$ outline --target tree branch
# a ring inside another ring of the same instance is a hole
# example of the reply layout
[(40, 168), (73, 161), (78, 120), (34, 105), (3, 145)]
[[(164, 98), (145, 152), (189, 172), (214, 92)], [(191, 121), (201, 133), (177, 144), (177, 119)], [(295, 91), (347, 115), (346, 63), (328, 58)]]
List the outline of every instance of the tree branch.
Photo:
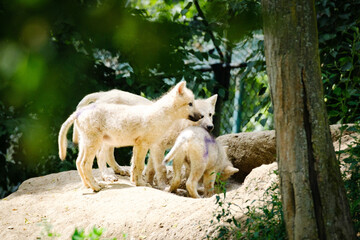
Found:
[(204, 25), (206, 28), (206, 32), (209, 34), (212, 41), (214, 45), (216, 50), (218, 53), (220, 57), (221, 62), (224, 63), (224, 56), (221, 50), (220, 51), (220, 47), (216, 44), (215, 37), (213, 33), (210, 28), (210, 26), (205, 17), (204, 13), (203, 13), (197, 0), (194, 0), (194, 4), (200, 17), (202, 18), (202, 21)]
[[(230, 65), (230, 69), (243, 68), (247, 67), (248, 65), (248, 63), (244, 63), (246, 62), (235, 65)], [(204, 68), (196, 69), (196, 71), (205, 72), (210, 72), (214, 70), (210, 67), (211, 68)]]

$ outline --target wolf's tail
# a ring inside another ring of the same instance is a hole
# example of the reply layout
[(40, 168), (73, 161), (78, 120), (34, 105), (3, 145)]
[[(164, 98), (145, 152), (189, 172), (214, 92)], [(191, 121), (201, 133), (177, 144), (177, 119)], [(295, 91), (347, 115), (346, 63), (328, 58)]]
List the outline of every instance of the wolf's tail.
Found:
[[(101, 93), (97, 92), (96, 93), (92, 93), (87, 95), (78, 103), (77, 108), (78, 109), (79, 109), (97, 101), (98, 100)], [(73, 134), (72, 139), (73, 143), (77, 144), (79, 140), (77, 127), (75, 123), (73, 130)]]
[(187, 142), (187, 139), (185, 135), (179, 135), (179, 136), (176, 140), (175, 144), (174, 145), (170, 151), (165, 157), (163, 161), (163, 164), (165, 164), (169, 162), (169, 161), (173, 159), (176, 154), (183, 145), (184, 144)]
[(59, 156), (61, 160), (65, 160), (66, 156), (67, 143), (67, 139), (66, 136), (69, 129), (74, 122), (77, 117), (77, 111), (70, 115), (70, 116), (61, 126), (58, 138)]
[(78, 109), (86, 106), (97, 101), (102, 92), (94, 92), (96, 93), (92, 93), (87, 95), (78, 103), (77, 108)]

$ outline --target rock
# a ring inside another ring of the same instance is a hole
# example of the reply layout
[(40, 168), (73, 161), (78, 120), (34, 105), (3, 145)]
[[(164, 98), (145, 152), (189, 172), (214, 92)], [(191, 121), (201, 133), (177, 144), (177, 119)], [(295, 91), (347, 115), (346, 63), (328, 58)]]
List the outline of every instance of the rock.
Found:
[(234, 167), (238, 168), (239, 172), (234, 175), (233, 178), (240, 182), (243, 182), (245, 178), (251, 171), (251, 170), (264, 164), (268, 164), (276, 161), (276, 150), (275, 135), (275, 131), (262, 131), (260, 132), (248, 132), (233, 134), (229, 134), (221, 136), (217, 138), (221, 144), (228, 147), (227, 152), (229, 159), (233, 163)]
[[(223, 146), (228, 146), (227, 153), (229, 158), (237, 169), (238, 167), (240, 171), (233, 176), (238, 182), (243, 182), (245, 178), (251, 171), (253, 169), (264, 164), (268, 164), (276, 161), (276, 147), (275, 130), (270, 131), (248, 132), (233, 134), (222, 135), (217, 138)], [(340, 134), (340, 130), (341, 124), (331, 125), (330, 128), (333, 142), (338, 141)], [(349, 135), (355, 132), (348, 128), (343, 132), (343, 136)], [(349, 124), (348, 123), (349, 127), (354, 126), (354, 124)]]

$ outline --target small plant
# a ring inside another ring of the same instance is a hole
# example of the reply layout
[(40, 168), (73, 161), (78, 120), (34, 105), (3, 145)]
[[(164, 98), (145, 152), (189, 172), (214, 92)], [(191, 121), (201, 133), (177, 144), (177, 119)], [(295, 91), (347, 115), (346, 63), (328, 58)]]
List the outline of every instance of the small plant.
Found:
[[(236, 232), (240, 229), (240, 224), (231, 213), (231, 209), (232, 203), (230, 202), (226, 202), (226, 186), (227, 182), (221, 180), (221, 174), (217, 173), (215, 181), (215, 190), (218, 194), (216, 196), (216, 203), (220, 209), (221, 210), (213, 214), (217, 222), (218, 223), (222, 223), (222, 224), (216, 227), (216, 232), (218, 232), (216, 239), (228, 239), (229, 235), (231, 235)], [(213, 224), (216, 222), (214, 220), (210, 220), (211, 224)], [(210, 239), (209, 235), (207, 239)]]
[[(350, 208), (350, 212), (354, 225), (355, 230), (358, 235), (358, 239), (360, 236), (360, 176), (360, 139), (356, 135), (352, 135), (354, 142), (345, 150), (337, 152), (339, 160), (341, 154), (346, 154), (346, 156), (341, 163), (344, 167), (344, 171), (342, 176), (344, 181), (344, 184), (349, 202)], [(347, 130), (353, 131), (360, 134), (360, 126), (357, 125), (353, 127), (347, 128)]]
[[(100, 238), (103, 233), (104, 229), (102, 228), (98, 228), (94, 226), (87, 235), (84, 230), (76, 228), (74, 233), (72, 236), (72, 240), (98, 240), (102, 239)], [(112, 240), (116, 240), (116, 238), (112, 238)]]
[(53, 226), (46, 220), (48, 219), (43, 218), (41, 223), (40, 226), (43, 226), (43, 230), (42, 230), (39, 238), (37, 239), (55, 239), (61, 236), (59, 233), (57, 233), (53, 230)]
[(270, 200), (265, 202), (263, 206), (259, 208), (252, 207), (248, 207), (248, 211), (246, 214), (245, 230), (241, 234), (241, 239), (275, 239), (279, 240), (283, 239), (287, 239), (286, 234), (285, 224), (283, 216), (282, 205), (280, 198), (279, 187), (278, 183), (273, 183), (272, 186), (265, 191), (264, 197), (270, 196)]
[[(216, 196), (216, 204), (219, 205), (220, 210), (213, 214), (216, 220), (217, 221), (211, 220), (211, 224), (217, 223), (220, 225), (216, 227), (217, 236), (213, 239), (286, 239), (286, 232), (282, 209), (282, 204), (280, 200), (280, 196), (278, 183), (273, 183), (273, 185), (265, 191), (264, 198), (267, 199), (270, 195), (270, 200), (265, 202), (262, 207), (247, 207), (248, 210), (245, 215), (245, 219), (240, 220), (235, 218), (231, 211), (231, 207), (236, 205), (230, 202), (226, 202), (226, 183), (222, 182), (217, 175), (216, 181), (221, 184), (217, 184), (222, 190), (223, 197), (220, 194)], [(212, 239), (209, 235), (207, 239)]]

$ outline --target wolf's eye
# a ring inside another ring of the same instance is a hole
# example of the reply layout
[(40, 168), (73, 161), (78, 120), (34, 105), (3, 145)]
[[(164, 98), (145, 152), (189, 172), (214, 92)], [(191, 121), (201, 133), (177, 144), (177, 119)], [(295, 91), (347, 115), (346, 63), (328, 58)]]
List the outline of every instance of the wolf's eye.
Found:
[(212, 113), (209, 113), (209, 117), (213, 116), (212, 115)]
[(193, 103), (191, 102), (187, 105), (192, 106), (193, 106)]

